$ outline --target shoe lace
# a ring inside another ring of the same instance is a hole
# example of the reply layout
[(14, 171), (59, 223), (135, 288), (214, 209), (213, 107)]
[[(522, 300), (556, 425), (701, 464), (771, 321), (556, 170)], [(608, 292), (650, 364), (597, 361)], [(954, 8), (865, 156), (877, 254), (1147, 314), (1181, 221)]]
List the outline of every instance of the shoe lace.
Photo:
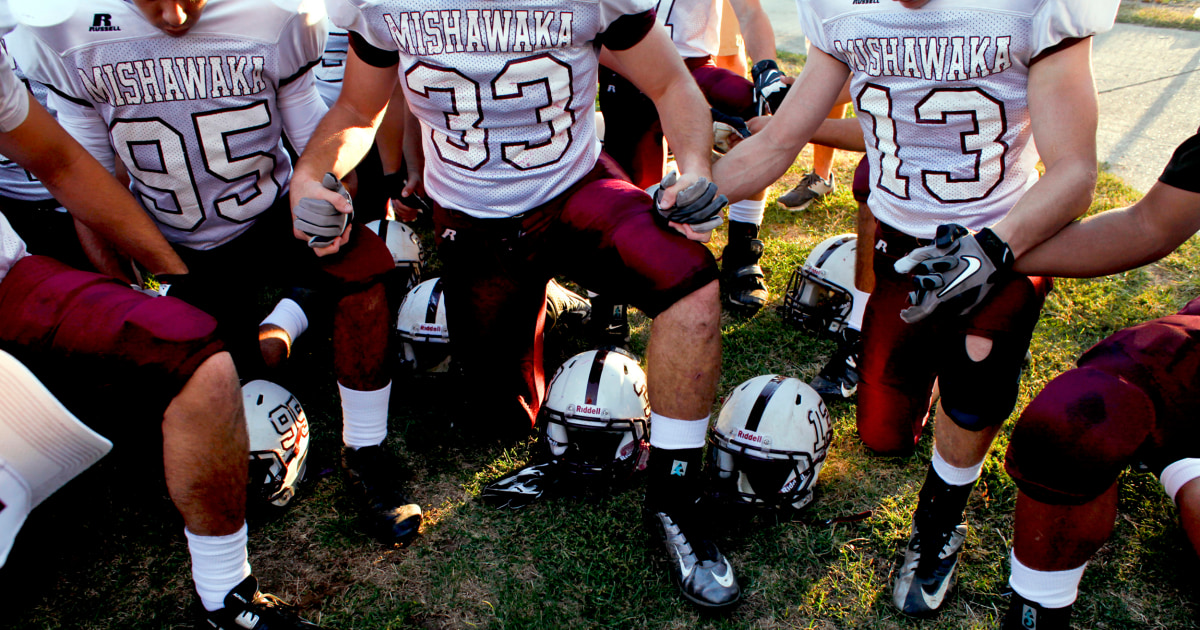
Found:
[(818, 183), (825, 183), (825, 180), (815, 172), (811, 172), (804, 175), (800, 181), (800, 184), (806, 188)]

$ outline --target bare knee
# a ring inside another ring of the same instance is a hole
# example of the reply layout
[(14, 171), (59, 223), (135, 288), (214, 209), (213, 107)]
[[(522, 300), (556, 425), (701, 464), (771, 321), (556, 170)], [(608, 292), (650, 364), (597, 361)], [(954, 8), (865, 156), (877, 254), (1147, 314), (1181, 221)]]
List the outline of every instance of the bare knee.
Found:
[(988, 357), (991, 351), (994, 342), (990, 339), (975, 335), (967, 335), (965, 339), (965, 346), (968, 357), (973, 361), (978, 362), (982, 361)]

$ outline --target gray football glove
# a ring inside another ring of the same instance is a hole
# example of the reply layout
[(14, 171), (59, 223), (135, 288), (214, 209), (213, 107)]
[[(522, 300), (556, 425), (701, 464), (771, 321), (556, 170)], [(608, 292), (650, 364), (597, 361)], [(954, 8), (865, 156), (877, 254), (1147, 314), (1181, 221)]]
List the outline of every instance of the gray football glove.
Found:
[(310, 198), (302, 198), (294, 209), (294, 227), (310, 237), (308, 243), (309, 247), (315, 248), (327, 245), (343, 233), (353, 218), (353, 209), (351, 196), (338, 179), (331, 173), (326, 173), (321, 184), (327, 189), (342, 195), (351, 206), (351, 212), (347, 214), (339, 211), (328, 201)]
[(755, 64), (752, 69), (752, 75), (754, 83), (753, 99), (758, 116), (778, 112), (781, 105), (790, 87), (782, 81), (785, 76), (774, 60), (765, 59)]
[(697, 232), (708, 232), (718, 227), (725, 221), (721, 211), (729, 204), (725, 195), (718, 195), (716, 185), (705, 178), (701, 178), (695, 183), (679, 192), (674, 205), (669, 208), (660, 208), (660, 202), (664, 190), (674, 185), (678, 180), (678, 172), (670, 171), (663, 179), (658, 188), (652, 193), (656, 207), (661, 215), (669, 221), (689, 225)]
[(900, 316), (906, 323), (914, 323), (923, 319), (944, 303), (964, 314), (981, 302), (999, 278), (1011, 270), (1014, 260), (1011, 248), (988, 227), (973, 234), (959, 224), (946, 224), (938, 227), (934, 243), (914, 250), (896, 262), (894, 268), (899, 273), (910, 273), (917, 290), (909, 294), (909, 302), (913, 305), (901, 312)]

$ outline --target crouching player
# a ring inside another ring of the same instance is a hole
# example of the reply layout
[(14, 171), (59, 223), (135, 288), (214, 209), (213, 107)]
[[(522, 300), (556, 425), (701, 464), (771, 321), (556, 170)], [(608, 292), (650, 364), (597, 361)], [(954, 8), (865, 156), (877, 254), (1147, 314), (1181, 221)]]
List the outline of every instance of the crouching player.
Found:
[[(1013, 433), (1005, 465), (1019, 486), (1010, 582), (1015, 594), (1002, 628), (1039, 630), (1066, 629), (1085, 565), (1111, 534), (1117, 512), (1117, 476), (1125, 467), (1138, 464), (1156, 473), (1168, 495), (1180, 509), (1182, 524), (1194, 548), (1200, 549), (1200, 437), (1200, 301), (1189, 302), (1179, 313), (1118, 331), (1086, 352), (1073, 369), (1053, 379), (1025, 410)], [(1017, 270), (1066, 276), (1093, 276), (1123, 271), (1165, 256), (1200, 229), (1200, 137), (1199, 133), (1181, 145), (1160, 178), (1143, 199), (1130, 208), (1105, 212), (1070, 226), (1016, 263)]]
[[(117, 421), (97, 426), (110, 436), (127, 429), (131, 418), (156, 418), (148, 430), (161, 433), (166, 485), (173, 501), (183, 518), (203, 625), (214, 628), (284, 629), (317, 628), (279, 605), (277, 598), (259, 593), (247, 559), (245, 518), (248, 442), (238, 377), (232, 360), (216, 336), (216, 320), (172, 297), (152, 298), (107, 277), (77, 270), (48, 257), (27, 255), (23, 241), (0, 216), (0, 349), (15, 356), (83, 418), (105, 422), (104, 409), (123, 409)], [(29, 169), (75, 216), (112, 241), (152, 272), (181, 275), (188, 271), (132, 197), (32, 99), (0, 51), (0, 153)], [(66, 469), (84, 451), (78, 435), (85, 433), (61, 410), (55, 430), (47, 422), (31, 423), (26, 403), (53, 409), (56, 404), (36, 395), (36, 380), (6, 359), (0, 389), (0, 418), (7, 434), (23, 434), (38, 446), (13, 453), (14, 439), (0, 443), (0, 545), (5, 555), (24, 513), (14, 520), (15, 507), (37, 502), (36, 488), (48, 488), (44, 473), (55, 466), (24, 466), (44, 454), (65, 470), (55, 487), (83, 468)], [(129, 383), (138, 383), (138, 396), (127, 396)]]

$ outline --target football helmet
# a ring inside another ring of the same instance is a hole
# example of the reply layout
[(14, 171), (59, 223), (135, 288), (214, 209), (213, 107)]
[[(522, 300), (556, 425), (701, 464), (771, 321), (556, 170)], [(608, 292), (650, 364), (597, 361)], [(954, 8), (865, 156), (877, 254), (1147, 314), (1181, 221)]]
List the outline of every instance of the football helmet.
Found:
[(819, 395), (808, 385), (795, 378), (769, 374), (755, 377), (739, 385), (726, 400), (710, 433), (710, 470), (714, 478), (714, 494), (717, 499), (744, 506), (790, 510), (801, 509), (809, 503), (832, 438), (831, 422), (826, 408)]
[(861, 326), (861, 314), (870, 295), (855, 288), (855, 269), (857, 238), (855, 234), (842, 234), (825, 239), (811, 252), (804, 265), (796, 269), (790, 277), (782, 308), (783, 321), (818, 334), (844, 337), (846, 329), (858, 330)]
[(296, 489), (305, 476), (310, 437), (305, 412), (296, 397), (279, 385), (265, 380), (253, 380), (242, 387), (250, 449), (250, 498), (279, 507), (285, 507), (295, 495)]
[(569, 358), (553, 376), (540, 412), (543, 442), (551, 460), (560, 465), (560, 471), (577, 476), (601, 476), (617, 481), (626, 480), (639, 470), (644, 469), (649, 449), (649, 406), (645, 373), (631, 356), (617, 350), (590, 350)]
[(397, 268), (407, 273), (407, 278), (404, 290), (409, 291), (421, 281), (421, 274), (425, 260), (425, 255), (417, 234), (409, 227), (402, 222), (386, 220), (369, 221), (366, 226), (382, 238), (390, 251)]
[(400, 338), (400, 358), (402, 367), (413, 371), (448, 372), (450, 365), (449, 334), (441, 278), (433, 278), (417, 285), (405, 297), (399, 310), (397, 325), (397, 333)]

